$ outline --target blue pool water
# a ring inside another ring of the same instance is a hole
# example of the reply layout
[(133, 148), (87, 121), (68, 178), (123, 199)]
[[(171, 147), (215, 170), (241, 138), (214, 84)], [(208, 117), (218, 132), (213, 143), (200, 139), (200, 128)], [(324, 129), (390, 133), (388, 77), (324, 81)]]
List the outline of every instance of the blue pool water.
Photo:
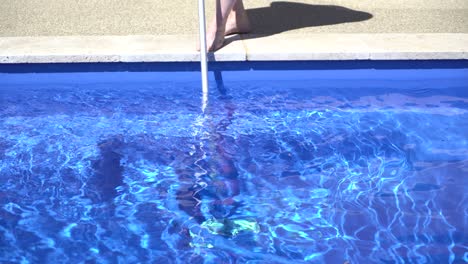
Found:
[(221, 66), (215, 72), (205, 113), (201, 111), (201, 96), (197, 73), (189, 67), (162, 72), (141, 71), (140, 67), (126, 73), (117, 68), (110, 72), (88, 72), (92, 67), (80, 70), (55, 67), (55, 73), (38, 65), (36, 74), (4, 66), (0, 81), (0, 262), (5, 263), (463, 263), (468, 261), (468, 184), (468, 67), (432, 67), (396, 69), (389, 67), (343, 67), (339, 69), (321, 68), (315, 63), (275, 70), (266, 64), (258, 64), (254, 69), (229, 65)]

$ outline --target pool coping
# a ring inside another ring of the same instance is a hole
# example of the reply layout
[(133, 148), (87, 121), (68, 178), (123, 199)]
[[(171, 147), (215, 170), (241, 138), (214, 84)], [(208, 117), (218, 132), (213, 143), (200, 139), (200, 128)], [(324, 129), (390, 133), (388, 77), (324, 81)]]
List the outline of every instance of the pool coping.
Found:
[[(287, 61), (386, 60), (468, 60), (468, 34), (462, 33), (440, 33), (404, 34), (400, 33), (364, 34), (318, 34), (281, 34), (268, 36), (254, 35), (232, 36), (227, 38), (227, 45), (222, 49), (209, 55), (210, 61)], [(199, 60), (199, 55), (195, 48), (197, 41), (197, 35), (135, 35), (131, 36), (55, 36), (33, 37), (0, 37), (0, 64), (37, 63), (93, 63), (132, 62), (193, 62)]]

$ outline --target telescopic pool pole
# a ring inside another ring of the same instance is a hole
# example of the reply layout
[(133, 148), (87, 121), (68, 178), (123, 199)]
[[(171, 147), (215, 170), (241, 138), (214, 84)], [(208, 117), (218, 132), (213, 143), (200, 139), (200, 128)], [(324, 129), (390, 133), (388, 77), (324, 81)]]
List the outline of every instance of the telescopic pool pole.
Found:
[(199, 26), (200, 48), (200, 54), (201, 72), (202, 86), (203, 96), (207, 96), (208, 92), (208, 72), (207, 49), (206, 31), (205, 24), (206, 26), (205, 10), (205, 4), (204, 0), (199, 0), (198, 12), (199, 14)]

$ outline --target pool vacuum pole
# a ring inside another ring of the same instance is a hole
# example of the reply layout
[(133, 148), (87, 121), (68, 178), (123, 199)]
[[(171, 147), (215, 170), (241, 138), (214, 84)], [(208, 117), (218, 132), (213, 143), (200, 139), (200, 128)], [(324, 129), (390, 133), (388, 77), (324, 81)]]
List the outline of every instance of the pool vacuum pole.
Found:
[(205, 4), (204, 0), (199, 0), (199, 26), (200, 48), (200, 56), (201, 70), (202, 84), (203, 94), (204, 96), (208, 94), (208, 73), (207, 50), (206, 30), (205, 26), (206, 24), (205, 11)]

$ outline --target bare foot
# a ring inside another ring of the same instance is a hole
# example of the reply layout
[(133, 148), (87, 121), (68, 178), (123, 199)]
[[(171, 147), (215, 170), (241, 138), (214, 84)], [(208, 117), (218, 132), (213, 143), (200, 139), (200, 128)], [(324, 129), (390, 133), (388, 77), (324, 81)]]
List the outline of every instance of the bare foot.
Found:
[[(225, 36), (227, 35), (239, 33), (246, 33), (250, 31), (250, 24), (242, 0), (217, 0), (216, 9), (216, 13), (215, 18), (213, 22), (210, 26), (207, 33), (207, 51), (215, 51), (223, 47), (225, 40)], [(200, 47), (197, 49), (200, 50)]]
[[(226, 24), (225, 29), (221, 28), (216, 28), (214, 24), (210, 27), (207, 33), (207, 51), (211, 52), (215, 51), (223, 47), (226, 36), (234, 34), (242, 34), (251, 32), (250, 22), (246, 14), (239, 14), (235, 12), (231, 12), (227, 20)], [(200, 48), (197, 49), (200, 50)]]
[[(221, 29), (218, 29), (214, 26), (210, 26), (207, 32), (206, 38), (207, 44), (207, 50), (208, 52), (212, 52), (217, 50), (221, 48), (224, 44), (225, 36), (225, 31)], [(199, 42), (197, 46), (197, 51), (201, 50)]]
[(243, 12), (231, 12), (229, 16), (226, 25), (225, 37), (226, 36), (234, 34), (242, 34), (249, 33), (251, 30), (250, 22), (248, 17), (244, 10)]
[(207, 35), (207, 49), (210, 53), (219, 49), (224, 45), (225, 37), (225, 29), (222, 27), (216, 27), (216, 25), (212, 25), (208, 30)]

